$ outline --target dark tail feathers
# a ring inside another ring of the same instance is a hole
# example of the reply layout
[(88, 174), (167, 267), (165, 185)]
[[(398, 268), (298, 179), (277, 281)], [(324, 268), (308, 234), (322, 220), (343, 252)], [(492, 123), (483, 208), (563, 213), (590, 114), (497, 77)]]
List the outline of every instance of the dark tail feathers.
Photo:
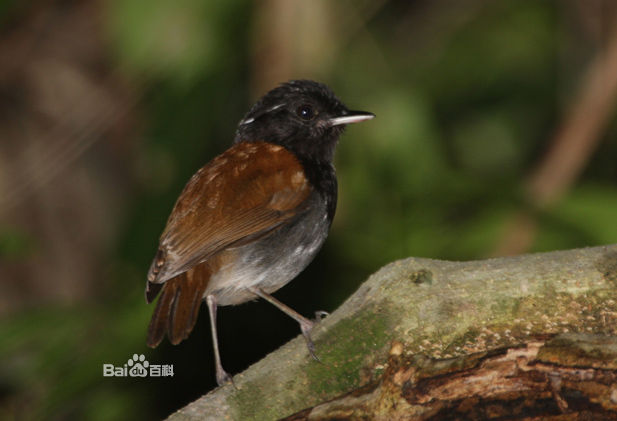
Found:
[(148, 327), (147, 346), (154, 348), (161, 342), (166, 332), (171, 343), (175, 345), (188, 337), (195, 325), (203, 295), (209, 279), (209, 274), (203, 273), (206, 265), (199, 265), (190, 271), (181, 274), (167, 281), (163, 284), (149, 284), (146, 291), (147, 299), (151, 302), (161, 288), (162, 292)]

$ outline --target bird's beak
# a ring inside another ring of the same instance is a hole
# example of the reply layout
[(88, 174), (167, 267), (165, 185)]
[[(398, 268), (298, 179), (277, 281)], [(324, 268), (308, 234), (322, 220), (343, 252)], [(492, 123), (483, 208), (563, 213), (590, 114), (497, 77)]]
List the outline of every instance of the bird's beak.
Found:
[(338, 117), (333, 118), (329, 120), (331, 126), (351, 124), (352, 123), (356, 123), (371, 119), (375, 117), (373, 113), (361, 111), (347, 111), (345, 115)]

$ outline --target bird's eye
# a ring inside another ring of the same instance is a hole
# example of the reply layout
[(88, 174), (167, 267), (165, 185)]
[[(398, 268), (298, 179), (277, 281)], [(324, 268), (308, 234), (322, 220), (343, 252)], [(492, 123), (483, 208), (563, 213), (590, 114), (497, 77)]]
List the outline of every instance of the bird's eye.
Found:
[(316, 113), (311, 105), (306, 104), (299, 106), (296, 112), (299, 117), (304, 120), (308, 121), (313, 119), (316, 115)]

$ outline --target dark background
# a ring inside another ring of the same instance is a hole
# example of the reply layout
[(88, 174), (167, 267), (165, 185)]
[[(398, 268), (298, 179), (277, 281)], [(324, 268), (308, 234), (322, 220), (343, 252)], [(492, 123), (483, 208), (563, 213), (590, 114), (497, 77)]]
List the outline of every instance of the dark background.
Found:
[[(308, 317), (316, 310), (334, 311), (368, 275), (390, 261), (408, 256), (458, 260), (617, 243), (617, 120), (614, 115), (617, 80), (617, 2), (610, 0), (529, 0), (301, 1), (111, 0), (103, 1), (3, 0), (0, 9), (0, 419), (154, 419), (163, 417), (215, 387), (208, 317), (204, 307), (193, 335), (178, 347), (165, 342), (154, 351), (145, 346), (146, 327), (154, 307), (143, 302), (145, 276), (170, 209), (189, 176), (230, 144), (236, 125), (253, 101), (279, 83), (294, 78), (311, 78), (327, 83), (350, 108), (373, 111), (377, 119), (347, 129), (336, 154), (340, 195), (336, 218), (326, 245), (307, 271), (275, 295)], [(267, 303), (257, 302), (218, 311), (223, 363), (232, 374), (240, 371), (300, 333), (297, 324)], [(135, 353), (143, 353), (151, 364), (174, 364), (174, 378), (103, 378), (102, 364), (123, 365)]]

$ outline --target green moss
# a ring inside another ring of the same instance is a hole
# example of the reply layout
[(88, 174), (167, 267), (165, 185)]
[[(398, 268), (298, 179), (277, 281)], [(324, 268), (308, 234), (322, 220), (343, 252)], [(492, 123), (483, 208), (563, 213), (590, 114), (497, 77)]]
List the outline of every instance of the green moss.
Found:
[(550, 300), (550, 298), (556, 297), (558, 293), (556, 287), (556, 281), (552, 279), (548, 279), (550, 280), (545, 280), (542, 284), (542, 294), (545, 298)]
[(362, 369), (365, 365), (364, 359), (366, 355), (375, 356), (391, 338), (393, 332), (389, 325), (388, 319), (385, 313), (380, 313), (376, 307), (368, 308), (359, 317), (347, 318), (334, 325), (316, 344), (322, 364), (308, 363), (305, 368), (313, 395), (328, 397), (360, 386), (363, 375)]
[[(310, 405), (307, 396), (312, 397), (315, 403), (324, 398), (329, 398), (360, 386), (365, 374), (362, 369), (366, 365), (364, 355), (376, 355), (390, 339), (392, 330), (388, 326), (388, 319), (385, 313), (381, 313), (374, 307), (363, 312), (361, 316), (342, 320), (322, 335), (315, 343), (321, 363), (308, 358), (298, 374), (298, 378), (306, 377), (312, 393), (285, 394), (285, 403), (264, 395), (265, 390), (262, 384), (255, 382), (248, 382), (230, 396), (234, 407), (239, 409), (238, 419), (264, 420), (277, 419), (285, 415), (280, 413), (281, 408), (286, 408), (291, 411), (299, 410)], [(296, 378), (289, 385), (290, 389), (298, 387)], [(270, 406), (263, 406), (268, 402)]]
[(504, 318), (508, 319), (515, 315), (519, 312), (520, 306), (520, 298), (502, 297), (498, 297), (491, 305), (491, 312), (496, 316), (494, 317), (500, 319)]
[[(236, 408), (239, 412), (233, 415), (231, 419), (244, 420), (270, 420), (277, 419), (316, 403), (319, 401), (313, 396), (302, 393), (284, 393), (278, 394), (278, 398), (274, 398), (270, 395), (274, 389), (264, 386), (261, 382), (253, 381), (242, 384), (242, 387), (230, 395), (230, 398), (233, 402), (230, 408)], [(307, 374), (303, 372), (299, 372), (296, 378), (291, 379), (288, 383), (282, 387), (282, 390), (302, 390), (297, 381)], [(308, 366), (319, 366), (319, 363), (309, 359)], [(299, 370), (303, 371), (305, 367)], [(285, 413), (281, 412), (284, 409)]]
[(513, 298), (515, 299), (511, 300), (512, 305), (511, 310), (512, 311), (511, 315), (513, 316), (519, 314), (520, 314), (521, 308), (521, 299), (519, 298)]
[[(278, 414), (274, 414), (268, 413), (267, 409), (263, 406), (265, 402), (276, 402), (272, 400), (269, 401), (262, 391), (262, 385), (257, 382), (249, 382), (241, 386), (243, 387), (230, 394), (230, 399), (233, 403), (230, 407), (239, 409), (239, 417), (232, 417), (235, 419), (272, 419), (279, 418)], [(255, 417), (259, 412), (260, 418)]]

